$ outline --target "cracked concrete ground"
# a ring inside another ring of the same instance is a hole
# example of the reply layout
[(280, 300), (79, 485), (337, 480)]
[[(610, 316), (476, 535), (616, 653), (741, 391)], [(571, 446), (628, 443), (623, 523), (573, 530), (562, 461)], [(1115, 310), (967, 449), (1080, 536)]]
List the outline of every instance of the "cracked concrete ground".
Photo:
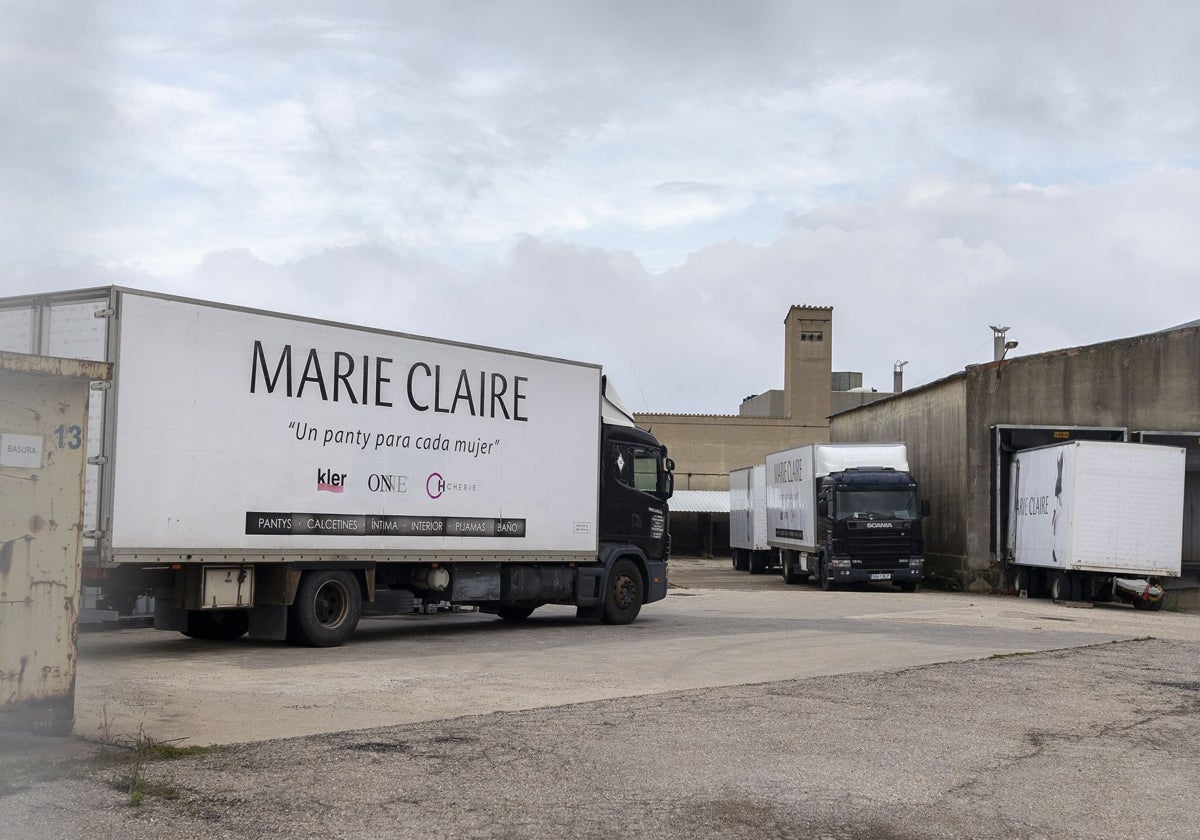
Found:
[[(1160, 614), (1152, 624), (1163, 636), (1146, 640), (1120, 631), (1125, 614), (1061, 609), (1043, 602), (1030, 608), (1037, 621), (1022, 617), (1029, 605), (1012, 598), (981, 611), (954, 599), (902, 601), (902, 594), (835, 601), (794, 589), (814, 618), (791, 618), (795, 630), (781, 632), (771, 609), (749, 612), (737, 598), (707, 626), (702, 616), (720, 599), (682, 598), (678, 624), (663, 618), (630, 645), (660, 645), (667, 655), (685, 655), (679, 636), (691, 625), (730, 635), (731, 647), (704, 646), (713, 660), (663, 662), (679, 673), (716, 671), (709, 685), (579, 702), (550, 701), (539, 707), (439, 718), (417, 715), (408, 723), (227, 746), (213, 753), (146, 765), (146, 778), (178, 798), (149, 797), (136, 809), (109, 785), (113, 768), (86, 764), (64, 778), (42, 780), (0, 797), (0, 838), (239, 838), (243, 837), (684, 838), (1180, 838), (1194, 835), (1200, 814), (1193, 791), (1200, 763), (1200, 651), (1195, 616)], [(807, 645), (835, 646), (841, 637), (870, 669), (763, 681), (749, 660), (741, 682), (730, 681), (749, 645), (779, 646), (779, 659), (804, 660)], [(539, 641), (525, 653), (544, 668), (563, 667), (564, 659), (540, 657), (579, 635), (553, 621), (528, 631)], [(881, 664), (891, 652), (915, 656), (926, 645), (960, 661)], [(478, 643), (482, 628), (432, 641), (455, 649)], [(903, 636), (910, 647), (883, 647), (883, 658), (866, 655), (889, 634)], [(575, 656), (613, 656), (613, 645), (569, 647)], [(404, 666), (436, 669), (443, 653)], [(988, 654), (987, 632), (1011, 653)], [(621, 663), (595, 662), (597, 674)], [(824, 610), (825, 630), (810, 626)], [(946, 636), (961, 638), (961, 647), (947, 647)], [(1056, 640), (1080, 647), (1051, 650)], [(1057, 626), (1070, 617), (1070, 635)], [(554, 682), (548, 670), (538, 689)]]

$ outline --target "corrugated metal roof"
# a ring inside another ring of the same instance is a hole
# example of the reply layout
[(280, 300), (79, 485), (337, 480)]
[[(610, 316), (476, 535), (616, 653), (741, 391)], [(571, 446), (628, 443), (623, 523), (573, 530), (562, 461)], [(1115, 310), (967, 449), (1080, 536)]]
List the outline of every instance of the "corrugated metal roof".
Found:
[(674, 512), (721, 513), (730, 513), (729, 491), (676, 490), (669, 501), (669, 509)]

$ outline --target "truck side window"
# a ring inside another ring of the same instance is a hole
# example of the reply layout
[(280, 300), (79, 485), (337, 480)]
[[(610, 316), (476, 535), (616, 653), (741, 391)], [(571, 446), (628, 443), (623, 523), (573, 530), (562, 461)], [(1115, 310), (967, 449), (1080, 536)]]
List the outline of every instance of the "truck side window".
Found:
[(658, 453), (645, 450), (634, 450), (634, 486), (639, 490), (652, 493), (658, 489)]
[(614, 445), (611, 450), (611, 459), (613, 474), (621, 484), (644, 492), (653, 493), (658, 490), (659, 455), (657, 451), (638, 448), (625, 445)]

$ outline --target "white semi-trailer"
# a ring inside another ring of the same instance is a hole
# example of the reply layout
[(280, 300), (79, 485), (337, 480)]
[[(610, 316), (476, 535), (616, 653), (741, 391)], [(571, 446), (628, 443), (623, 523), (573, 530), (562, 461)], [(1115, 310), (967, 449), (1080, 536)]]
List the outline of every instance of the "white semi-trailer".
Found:
[(1012, 590), (1063, 601), (1124, 600), (1141, 609), (1160, 609), (1163, 603), (1163, 579), (1180, 576), (1181, 566), (1186, 452), (1183, 448), (1118, 442), (1076, 441), (1016, 452), (1011, 463), (1009, 513), (1006, 556)]
[(733, 569), (758, 574), (778, 564), (777, 554), (768, 543), (767, 521), (766, 473), (763, 464), (732, 471), (729, 475), (730, 485), (730, 541)]
[(918, 498), (918, 483), (908, 471), (907, 452), (904, 443), (838, 443), (805, 445), (766, 455), (768, 545), (778, 550), (784, 580), (790, 584), (814, 578), (828, 591), (844, 583), (891, 582), (904, 591), (913, 591), (922, 578), (924, 562), (921, 520), (929, 511), (928, 503)]
[(108, 605), (127, 605), (152, 594), (156, 626), (200, 638), (258, 637), (321, 646), (341, 644), (365, 614), (394, 615), (426, 611), (432, 605), (473, 605), (507, 619), (523, 619), (544, 603), (576, 605), (580, 616), (619, 624), (634, 620), (643, 603), (665, 598), (669, 547), (667, 500), (672, 492), (672, 465), (659, 441), (634, 425), (593, 365), (111, 287), (0, 300), (0, 349), (112, 361), (112, 387), (94, 392), (90, 441), (81, 440), (78, 428), (63, 426), (52, 446), (90, 448), (84, 582), (102, 587)]

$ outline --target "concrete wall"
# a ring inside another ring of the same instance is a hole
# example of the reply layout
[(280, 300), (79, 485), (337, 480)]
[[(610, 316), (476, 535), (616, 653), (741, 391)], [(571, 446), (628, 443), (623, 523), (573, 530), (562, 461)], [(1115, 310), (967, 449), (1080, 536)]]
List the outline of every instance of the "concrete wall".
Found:
[[(928, 490), (933, 506), (926, 546), (933, 558), (931, 570), (963, 586), (983, 590), (1000, 588), (1002, 573), (991, 552), (992, 426), (998, 424), (1058, 426), (1119, 426), (1130, 430), (1183, 431), (1200, 429), (1200, 328), (1194, 327), (969, 367), (963, 374), (831, 418), (831, 441), (902, 439), (909, 445), (912, 467)], [(1199, 519), (1195, 480), (1189, 477), (1186, 518)], [(1196, 545), (1188, 545), (1184, 555), (1195, 556)]]
[(828, 441), (828, 426), (798, 426), (786, 418), (767, 418), (732, 416), (653, 414), (637, 413), (635, 417), (639, 426), (649, 430), (665, 445), (676, 464), (676, 487), (680, 489), (705, 490), (728, 490), (728, 473), (732, 470), (761, 462), (765, 454), (805, 443)]
[(89, 382), (109, 378), (108, 364), (0, 352), (0, 505), (0, 727), (52, 734), (68, 734), (74, 719), (75, 660), (79, 603)]
[(830, 440), (834, 442), (872, 441), (877, 442), (903, 441), (907, 444), (910, 468), (921, 484), (920, 496), (930, 501), (931, 515), (924, 525), (928, 578), (956, 584), (961, 578), (966, 559), (968, 504), (963, 489), (967, 481), (966, 378), (960, 375), (831, 418)]

